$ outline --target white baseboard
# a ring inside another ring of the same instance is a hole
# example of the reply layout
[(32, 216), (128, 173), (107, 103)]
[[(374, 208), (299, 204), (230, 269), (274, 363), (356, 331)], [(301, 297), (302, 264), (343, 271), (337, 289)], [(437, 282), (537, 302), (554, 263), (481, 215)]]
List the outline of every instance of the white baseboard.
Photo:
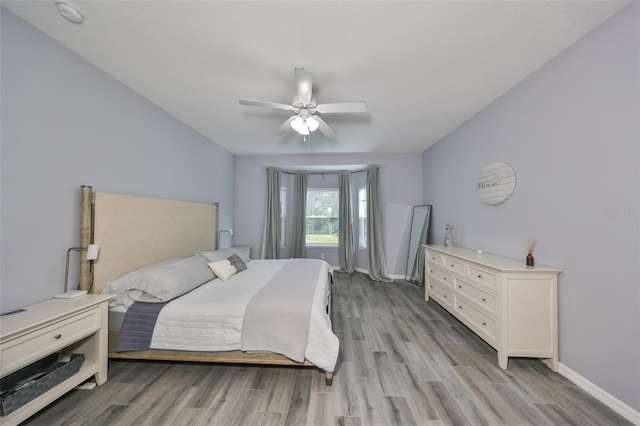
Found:
[(558, 373), (565, 377), (576, 385), (631, 422), (635, 425), (640, 426), (640, 413), (593, 383), (569, 368), (565, 364), (559, 363)]

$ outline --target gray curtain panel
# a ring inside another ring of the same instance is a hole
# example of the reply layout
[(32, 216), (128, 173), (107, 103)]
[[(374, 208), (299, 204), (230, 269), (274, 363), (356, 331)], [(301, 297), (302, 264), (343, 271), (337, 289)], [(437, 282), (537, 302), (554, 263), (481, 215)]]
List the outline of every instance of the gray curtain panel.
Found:
[(296, 258), (306, 258), (306, 203), (307, 181), (307, 173), (303, 172), (297, 172), (295, 175), (294, 194), (293, 201), (293, 217), (292, 246), (291, 257)]
[(353, 231), (351, 192), (351, 186), (350, 182), (351, 176), (350, 172), (345, 171), (340, 173), (339, 180), (339, 241), (338, 252), (341, 272), (353, 273), (355, 269), (355, 264), (354, 260), (355, 250)]
[(386, 263), (383, 248), (381, 217), (381, 210), (379, 190), (378, 167), (367, 169), (367, 184), (366, 188), (367, 194), (367, 224), (368, 246), (369, 274), (370, 278), (376, 281), (389, 282), (394, 282), (391, 278), (387, 276), (386, 269)]
[(280, 170), (268, 167), (267, 172), (267, 196), (261, 256), (262, 259), (278, 259), (280, 255)]

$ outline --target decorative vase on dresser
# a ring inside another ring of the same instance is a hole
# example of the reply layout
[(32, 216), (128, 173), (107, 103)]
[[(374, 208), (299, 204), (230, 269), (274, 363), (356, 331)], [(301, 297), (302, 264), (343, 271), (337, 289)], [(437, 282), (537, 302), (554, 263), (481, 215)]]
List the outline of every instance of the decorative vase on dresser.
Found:
[(522, 261), (487, 253), (479, 253), (468, 248), (425, 245), (425, 300), (432, 298), (495, 349), (498, 353), (498, 365), (506, 370), (509, 357), (528, 357), (543, 358), (552, 371), (558, 371), (557, 281), (560, 269), (538, 265), (531, 269)]

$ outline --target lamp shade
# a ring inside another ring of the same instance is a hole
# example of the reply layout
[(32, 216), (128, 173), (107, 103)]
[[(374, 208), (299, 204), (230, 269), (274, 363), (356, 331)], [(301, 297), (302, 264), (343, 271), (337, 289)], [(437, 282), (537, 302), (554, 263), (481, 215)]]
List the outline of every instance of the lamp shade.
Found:
[(295, 130), (298, 132), (300, 132), (304, 124), (304, 120), (299, 116), (292, 121), (291, 120), (290, 126)]
[(319, 125), (319, 122), (312, 116), (311, 116), (307, 118), (306, 123), (307, 121), (309, 131), (312, 132), (318, 129)]
[(87, 251), (86, 258), (88, 260), (93, 260), (97, 259), (99, 252), (99, 245), (95, 244), (92, 244), (87, 247)]

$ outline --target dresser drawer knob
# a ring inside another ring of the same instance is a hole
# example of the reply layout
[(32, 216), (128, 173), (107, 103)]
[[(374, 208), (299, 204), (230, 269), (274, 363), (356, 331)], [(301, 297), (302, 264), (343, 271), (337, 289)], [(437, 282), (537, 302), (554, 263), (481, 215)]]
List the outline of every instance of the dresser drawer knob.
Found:
[(461, 311), (463, 307), (460, 305), (459, 304), (459, 308)]
[(447, 295), (443, 295), (444, 298), (447, 298)]
[(58, 334), (54, 336), (54, 339), (58, 340), (63, 336), (60, 334)]
[(482, 275), (479, 274), (478, 277), (480, 280), (482, 277)]
[(443, 276), (443, 280), (446, 280), (448, 278), (444, 277)]
[(460, 289), (463, 287), (460, 285), (458, 285), (458, 288)]
[(486, 298), (483, 297), (482, 300), (484, 302), (486, 302)]
[(454, 267), (456, 266), (453, 264), (451, 264), (452, 269)]
[(488, 325), (487, 324), (487, 323), (483, 321), (482, 324), (484, 326)]

